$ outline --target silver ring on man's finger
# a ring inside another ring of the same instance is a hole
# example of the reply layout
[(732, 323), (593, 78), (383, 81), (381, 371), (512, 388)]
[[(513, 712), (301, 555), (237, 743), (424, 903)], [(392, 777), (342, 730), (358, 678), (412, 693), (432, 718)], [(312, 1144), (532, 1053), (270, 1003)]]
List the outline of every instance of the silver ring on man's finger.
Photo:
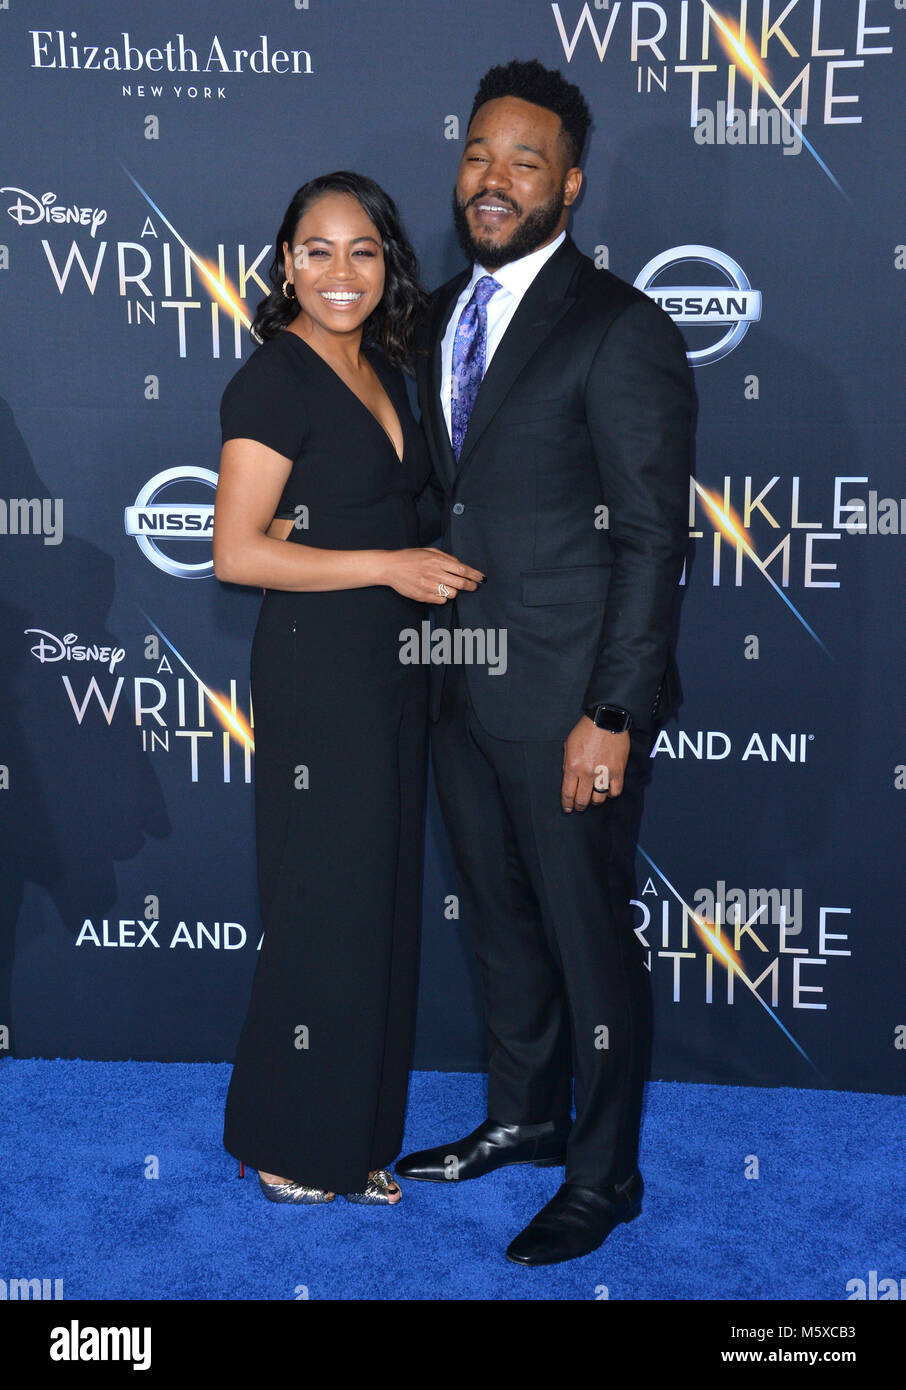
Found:
[(437, 589), (438, 594), (442, 597), (446, 598), (449, 597), (450, 591), (444, 583), (439, 583)]

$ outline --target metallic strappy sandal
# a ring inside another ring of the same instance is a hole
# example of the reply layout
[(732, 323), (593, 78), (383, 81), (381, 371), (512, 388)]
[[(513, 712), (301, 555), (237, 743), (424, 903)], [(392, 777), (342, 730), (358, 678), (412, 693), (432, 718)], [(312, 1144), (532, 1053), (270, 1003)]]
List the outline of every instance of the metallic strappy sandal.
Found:
[(279, 1203), (298, 1204), (326, 1204), (335, 1200), (336, 1194), (327, 1197), (325, 1190), (314, 1187), (310, 1187), (296, 1182), (282, 1183), (269, 1183), (262, 1179), (259, 1173), (259, 1184), (265, 1196), (271, 1201)]
[(390, 1200), (391, 1195), (397, 1195), (392, 1190), (400, 1191), (393, 1176), (388, 1170), (380, 1169), (369, 1180), (364, 1192), (343, 1194), (349, 1203), (395, 1206), (399, 1203)]

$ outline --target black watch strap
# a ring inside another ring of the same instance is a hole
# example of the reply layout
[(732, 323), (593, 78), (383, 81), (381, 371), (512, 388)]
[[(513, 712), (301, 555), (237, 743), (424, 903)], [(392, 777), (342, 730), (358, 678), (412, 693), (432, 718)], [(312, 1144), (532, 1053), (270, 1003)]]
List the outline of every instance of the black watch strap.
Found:
[(632, 722), (632, 715), (622, 707), (602, 703), (588, 706), (583, 711), (594, 722), (597, 727), (616, 733), (624, 732), (630, 729)]

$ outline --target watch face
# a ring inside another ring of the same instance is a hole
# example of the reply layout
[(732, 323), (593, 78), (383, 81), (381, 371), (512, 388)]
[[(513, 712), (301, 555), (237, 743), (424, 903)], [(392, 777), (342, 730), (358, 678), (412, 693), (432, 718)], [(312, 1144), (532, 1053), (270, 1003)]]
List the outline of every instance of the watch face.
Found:
[(631, 716), (626, 712), (613, 707), (599, 706), (591, 715), (597, 727), (613, 732), (624, 732), (631, 726)]

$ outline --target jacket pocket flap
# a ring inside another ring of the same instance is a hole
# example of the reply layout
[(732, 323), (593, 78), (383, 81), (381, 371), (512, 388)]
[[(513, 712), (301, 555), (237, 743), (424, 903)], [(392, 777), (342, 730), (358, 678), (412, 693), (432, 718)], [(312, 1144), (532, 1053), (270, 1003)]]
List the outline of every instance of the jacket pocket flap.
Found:
[(529, 606), (601, 600), (606, 595), (611, 567), (607, 564), (544, 569), (522, 572), (522, 603)]

